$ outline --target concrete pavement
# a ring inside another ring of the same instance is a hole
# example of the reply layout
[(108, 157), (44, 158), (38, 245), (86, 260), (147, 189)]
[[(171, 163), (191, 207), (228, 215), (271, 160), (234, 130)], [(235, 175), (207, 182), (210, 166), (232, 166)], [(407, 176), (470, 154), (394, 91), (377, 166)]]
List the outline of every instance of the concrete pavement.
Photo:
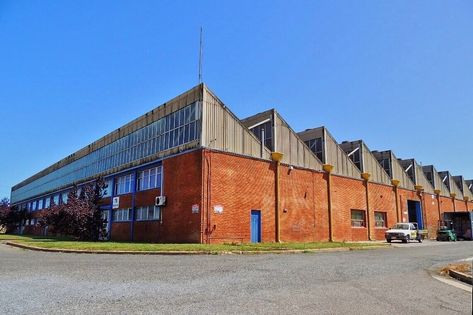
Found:
[(34, 252), (0, 245), (0, 304), (4, 314), (88, 314), (96, 313), (117, 314), (148, 314), (152, 313), (201, 314), (283, 314), (287, 313), (318, 314), (356, 313), (373, 314), (471, 314), (471, 293), (445, 284), (432, 278), (429, 273), (430, 268), (456, 260), (468, 257), (473, 253), (473, 242), (460, 242), (441, 245), (426, 242), (422, 244), (410, 244), (402, 248), (344, 252), (288, 255), (224, 256), (168, 256), (94, 255)]

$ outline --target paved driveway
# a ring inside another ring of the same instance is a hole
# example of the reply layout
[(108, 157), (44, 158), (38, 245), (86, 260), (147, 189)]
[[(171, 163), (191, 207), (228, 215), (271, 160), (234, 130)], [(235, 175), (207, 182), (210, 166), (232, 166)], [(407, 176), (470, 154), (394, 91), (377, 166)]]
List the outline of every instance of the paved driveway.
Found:
[(259, 313), (350, 314), (471, 314), (471, 293), (445, 284), (432, 278), (427, 270), (433, 266), (455, 260), (473, 256), (473, 242), (444, 243), (440, 245), (434, 242), (389, 249), (331, 253), (285, 255), (217, 256), (148, 256), (68, 254), (33, 252), (0, 245), (0, 313), (11, 314), (68, 314), (115, 313), (128, 314), (137, 313), (179, 313), (190, 314), (203, 313), (226, 314)]

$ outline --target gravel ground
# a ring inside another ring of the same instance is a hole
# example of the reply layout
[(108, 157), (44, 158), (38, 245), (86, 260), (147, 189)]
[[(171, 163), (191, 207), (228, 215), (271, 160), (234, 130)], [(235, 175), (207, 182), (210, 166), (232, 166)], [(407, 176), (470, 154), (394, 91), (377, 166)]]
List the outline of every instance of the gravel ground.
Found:
[(473, 242), (439, 243), (433, 241), (396, 248), (332, 253), (264, 255), (185, 256), (149, 256), (72, 254), (36, 252), (13, 248), (0, 244), (0, 313), (9, 314), (152, 314), (160, 313), (197, 314), (269, 314), (299, 313), (304, 314), (339, 314), (344, 313), (375, 314), (471, 314), (471, 293), (445, 284), (432, 278), (429, 273), (430, 269), (473, 255)]

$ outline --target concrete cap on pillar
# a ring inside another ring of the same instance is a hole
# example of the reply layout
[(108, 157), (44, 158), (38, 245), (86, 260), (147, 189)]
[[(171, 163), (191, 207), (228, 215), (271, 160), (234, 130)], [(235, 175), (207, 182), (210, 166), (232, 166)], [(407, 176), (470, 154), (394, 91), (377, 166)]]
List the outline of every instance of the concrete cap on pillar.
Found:
[(323, 170), (328, 173), (331, 173), (333, 171), (334, 167), (333, 165), (327, 164), (323, 164)]
[(436, 195), (440, 195), (441, 191), (440, 189), (435, 189), (434, 192)]
[(420, 192), (424, 190), (422, 185), (415, 185), (414, 187), (416, 191)]
[(276, 162), (281, 162), (283, 158), (284, 154), (280, 152), (272, 152), (271, 155), (272, 160)]
[(450, 196), (453, 198), (456, 198), (456, 193), (452, 192), (451, 194), (450, 192)]
[(393, 186), (398, 187), (400, 183), (400, 180), (396, 179), (392, 179), (391, 182)]
[(371, 175), (372, 174), (368, 173), (364, 172), (366, 173), (361, 173), (361, 176), (364, 180), (369, 181), (369, 180), (371, 176)]

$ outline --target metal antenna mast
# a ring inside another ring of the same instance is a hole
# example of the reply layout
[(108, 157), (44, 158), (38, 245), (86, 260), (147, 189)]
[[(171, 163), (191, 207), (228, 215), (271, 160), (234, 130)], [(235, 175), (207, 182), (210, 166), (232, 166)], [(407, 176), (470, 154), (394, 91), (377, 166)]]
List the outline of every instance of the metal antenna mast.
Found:
[(199, 56), (199, 65), (198, 82), (199, 84), (202, 83), (202, 67), (203, 43), (203, 29), (201, 25), (200, 32), (200, 39)]

